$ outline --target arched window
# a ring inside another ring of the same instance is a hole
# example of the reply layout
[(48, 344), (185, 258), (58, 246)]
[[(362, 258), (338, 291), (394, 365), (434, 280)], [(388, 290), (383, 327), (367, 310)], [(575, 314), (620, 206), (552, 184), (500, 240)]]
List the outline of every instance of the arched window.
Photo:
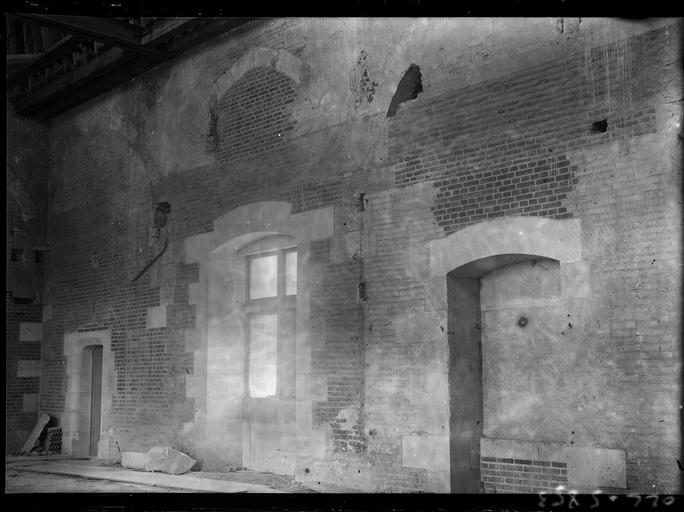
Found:
[(251, 398), (282, 397), (295, 397), (295, 361), (294, 357), (297, 283), (297, 250), (293, 237), (278, 235), (263, 238), (244, 247), (239, 252), (239, 256), (244, 259), (245, 271), (244, 323), (245, 327), (245, 385), (246, 395)]

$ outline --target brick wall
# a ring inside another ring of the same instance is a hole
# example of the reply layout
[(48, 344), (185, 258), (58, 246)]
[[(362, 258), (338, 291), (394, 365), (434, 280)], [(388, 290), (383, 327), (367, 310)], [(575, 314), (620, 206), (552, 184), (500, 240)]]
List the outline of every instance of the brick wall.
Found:
[(296, 93), (294, 80), (270, 68), (260, 67), (251, 70), (241, 77), (219, 101), (217, 109), (218, 114), (217, 131), (217, 160), (224, 164), (248, 155), (256, 155), (262, 152), (275, 150), (286, 145), (294, 125), (291, 109)]
[(549, 492), (561, 486), (568, 490), (567, 463), (555, 461), (529, 460), (489, 457), (481, 457), (481, 474), (485, 492), (520, 493), (530, 493)]
[[(41, 341), (20, 341), (20, 326), (22, 322), (40, 323), (42, 319), (42, 306), (47, 294), (44, 285), (44, 271), (49, 257), (45, 240), (47, 201), (46, 179), (48, 167), (47, 126), (15, 115), (9, 104), (7, 110), (7, 142), (6, 169), (7, 173), (6, 220), (6, 372), (5, 380), (6, 392), (6, 453), (20, 449), (33, 427), (38, 415), (39, 376), (26, 376), (35, 372), (19, 371), (19, 366), (41, 364)], [(36, 250), (40, 251), (42, 259), (38, 261)]]
[[(195, 405), (185, 392), (185, 378), (193, 372), (192, 355), (184, 345), (185, 329), (200, 328), (187, 286), (200, 280), (198, 266), (184, 264), (184, 239), (213, 230), (213, 221), (232, 209), (256, 201), (289, 201), (295, 212), (335, 205), (335, 238), (312, 243), (308, 267), (311, 274), (311, 318), (323, 326), (320, 337), (312, 340), (311, 373), (323, 388), (311, 406), (313, 429), (330, 430), (331, 450), (325, 457), (369, 469), (374, 490), (412, 491), (431, 490), (437, 477), (432, 468), (404, 466), (401, 436), (445, 436), (449, 411), (434, 401), (448, 375), (440, 341), (447, 324), (435, 304), (442, 300), (428, 271), (428, 243), (473, 223), (509, 214), (582, 219), (595, 310), (578, 321), (575, 331), (592, 346), (587, 358), (598, 363), (616, 410), (605, 410), (598, 440), (628, 452), (628, 479), (633, 489), (651, 490), (652, 481), (671, 489), (675, 482), (668, 457), (677, 448), (675, 408), (670, 409), (680, 353), (676, 345), (678, 316), (661, 304), (678, 304), (671, 276), (677, 275), (676, 220), (670, 213), (674, 180), (659, 148), (662, 49), (671, 44), (662, 30), (615, 43), (569, 51), (501, 77), (483, 70), (481, 83), (428, 90), (404, 105), (390, 120), (344, 118), (354, 107), (347, 75), (331, 73), (306, 78), (298, 89), (282, 75), (265, 67), (248, 71), (219, 102), (214, 113), (217, 142), (201, 164), (162, 165), (161, 147), (153, 141), (153, 132), (166, 133), (180, 149), (197, 149), (162, 123), (180, 102), (187, 113), (206, 100), (203, 81), (191, 93), (162, 96), (167, 103), (140, 104), (146, 90), (169, 69), (151, 71), (148, 78), (55, 120), (52, 129), (52, 209), (50, 235), (53, 252), (48, 275), (53, 315), (46, 325), (41, 405), (56, 415), (64, 408), (64, 333), (111, 328), (117, 378), (114, 396), (115, 436), (122, 450), (142, 450), (157, 442), (182, 447), (182, 423), (192, 421)], [(191, 68), (194, 76), (218, 76), (251, 45), (288, 50), (307, 57), (310, 69), (320, 69), (340, 42), (309, 44), (303, 34), (317, 22), (280, 20), (255, 28), (214, 52), (200, 53), (177, 65)], [(540, 467), (539, 474), (562, 476), (563, 467), (482, 460), (487, 484), (522, 485), (528, 471), (511, 466)], [(134, 284), (130, 281), (156, 253), (150, 230), (156, 200), (170, 202), (169, 246), (163, 257)], [(166, 326), (152, 329), (145, 324), (148, 307), (166, 306)], [(370, 203), (363, 213), (357, 211), (357, 197), (364, 190)], [(607, 132), (591, 132), (592, 122), (608, 119)], [(358, 282), (366, 279), (368, 300), (358, 301)], [(192, 130), (211, 126), (209, 108)], [(320, 120), (321, 112), (335, 111), (337, 125)], [(338, 105), (325, 94), (350, 100), (350, 105)], [(124, 130), (109, 130), (119, 116)], [(436, 73), (450, 76), (447, 64)], [(629, 405), (636, 394), (640, 407)]]
[(12, 453), (20, 449), (33, 428), (38, 416), (38, 411), (25, 402), (25, 396), (38, 396), (40, 376), (18, 376), (20, 362), (29, 361), (40, 363), (41, 349), (41, 341), (28, 341), (20, 340), (20, 326), (22, 322), (40, 323), (42, 315), (42, 306), (38, 304), (27, 304), (15, 302), (10, 292), (6, 292), (6, 311), (5, 315), (6, 333), (5, 337), (6, 357), (5, 389), (6, 419), (6, 453)]
[(326, 337), (312, 352), (312, 371), (314, 375), (323, 378), (327, 386), (326, 400), (314, 401), (312, 411), (314, 424), (319, 427), (327, 425), (331, 427), (335, 450), (359, 453), (365, 449), (365, 440), (362, 424), (359, 420), (363, 398), (363, 361), (362, 319), (358, 297), (359, 265), (355, 262), (332, 264), (330, 260), (330, 241), (312, 243), (310, 262), (320, 273), (319, 285), (312, 290), (312, 318), (323, 318), (325, 325)]
[[(428, 98), (422, 97), (403, 105), (389, 123), (389, 162), (394, 171), (396, 185), (401, 187), (425, 181), (431, 182), (437, 191), (434, 207), (435, 220), (448, 233), (472, 223), (507, 215), (533, 215), (555, 218), (572, 217), (569, 195), (576, 183), (575, 170), (568, 157), (568, 152), (655, 132), (655, 98), (649, 93), (650, 79), (637, 71), (634, 52), (648, 46), (649, 34), (624, 43), (614, 43), (591, 49), (589, 53), (578, 52), (512, 74), (502, 79), (487, 81)], [(607, 132), (592, 131), (592, 124), (607, 118)], [(615, 66), (618, 55), (626, 61)]]
[[(629, 489), (677, 488), (676, 473), (666, 470), (666, 452), (678, 452), (676, 398), (669, 392), (680, 377), (674, 366), (682, 354), (674, 346), (680, 320), (669, 312), (681, 302), (675, 286), (666, 284), (668, 274), (678, 282), (681, 274), (672, 248), (680, 222), (671, 209), (679, 200), (680, 178), (667, 156), (669, 149), (656, 149), (664, 142), (658, 128), (663, 126), (661, 96), (667, 96), (673, 81), (656, 79), (671, 64), (664, 50), (670, 31), (663, 29), (574, 53), (502, 78), (422, 97), (403, 105), (389, 123), (389, 160), (397, 186), (411, 189), (422, 182), (434, 188), (433, 214), (446, 235), (473, 223), (508, 215), (534, 215), (554, 218), (575, 217), (582, 218), (586, 259), (590, 265), (591, 309), (581, 314), (580, 330), (575, 333), (601, 355), (594, 370), (587, 372), (588, 383), (600, 379), (612, 389), (610, 411), (602, 407), (595, 418), (594, 441), (626, 451)], [(589, 392), (581, 408), (594, 408), (603, 398)], [(519, 474), (507, 474), (500, 484), (523, 485)], [(607, 118), (607, 132), (592, 130), (593, 122)], [(487, 464), (485, 473), (493, 484), (492, 464)], [(497, 491), (518, 489), (497, 485)], [(575, 443), (574, 432), (568, 432), (568, 439)]]

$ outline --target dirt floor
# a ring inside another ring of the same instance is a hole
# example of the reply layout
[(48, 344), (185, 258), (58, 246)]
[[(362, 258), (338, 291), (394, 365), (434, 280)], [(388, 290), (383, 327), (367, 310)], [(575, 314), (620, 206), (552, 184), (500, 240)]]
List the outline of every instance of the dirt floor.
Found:
[[(179, 493), (188, 492), (187, 490), (142, 484), (138, 484), (99, 479), (94, 479), (77, 476), (41, 473), (17, 469), (21, 466), (34, 461), (29, 460), (24, 462), (11, 462), (6, 465), (5, 493), (71, 493), (75, 492), (90, 493)], [(194, 477), (243, 483), (264, 485), (277, 490), (289, 493), (315, 493), (320, 492), (306, 487), (289, 476), (245, 470), (226, 472), (206, 472), (202, 471), (187, 473)], [(77, 460), (70, 463), (94, 467), (103, 466), (120, 466), (117, 464), (105, 463), (94, 460)]]
[(146, 485), (137, 485), (127, 483), (50, 474), (30, 472), (7, 468), (5, 479), (5, 493), (128, 493), (181, 493), (185, 491), (178, 489), (172, 489)]

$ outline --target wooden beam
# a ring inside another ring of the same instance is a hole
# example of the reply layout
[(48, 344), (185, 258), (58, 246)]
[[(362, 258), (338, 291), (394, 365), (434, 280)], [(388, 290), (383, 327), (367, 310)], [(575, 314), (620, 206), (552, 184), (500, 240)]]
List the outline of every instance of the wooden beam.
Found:
[(25, 443), (22, 448), (22, 452), (29, 453), (38, 440), (43, 430), (47, 424), (50, 420), (50, 416), (46, 413), (42, 413), (39, 418), (33, 430), (27, 439)]
[(70, 53), (83, 39), (69, 35), (41, 54), (26, 67), (9, 77), (7, 84), (8, 88), (20, 84), (25, 80), (32, 75), (42, 71), (53, 62), (60, 59), (65, 55)]
[(11, 66), (28, 65), (36, 59), (40, 57), (41, 53), (34, 53), (32, 54), (8, 54), (6, 57), (6, 65)]
[(47, 15), (16, 13), (8, 13), (8, 15), (25, 21), (37, 23), (52, 28), (65, 31), (73, 35), (79, 36), (115, 46), (151, 57), (164, 60), (171, 58), (173, 54), (147, 46), (141, 45), (133, 30), (126, 29), (121, 25), (105, 19), (89, 17)]
[(143, 65), (147, 69), (152, 66), (148, 59), (126, 52), (120, 48), (113, 47), (76, 68), (72, 71), (64, 74), (31, 93), (23, 95), (21, 99), (14, 102), (15, 111), (21, 115), (47, 118), (67, 110), (132, 78), (137, 73), (120, 76), (119, 68), (133, 60), (139, 59), (149, 61)]

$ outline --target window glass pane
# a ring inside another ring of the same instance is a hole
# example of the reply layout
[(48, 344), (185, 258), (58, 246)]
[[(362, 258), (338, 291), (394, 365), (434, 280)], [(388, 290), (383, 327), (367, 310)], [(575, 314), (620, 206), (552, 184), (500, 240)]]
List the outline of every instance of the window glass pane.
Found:
[(273, 314), (255, 315), (249, 318), (249, 397), (263, 397), (274, 396), (276, 392), (277, 370), (277, 315)]
[(295, 295), (297, 290), (297, 251), (291, 251), (286, 253), (285, 258), (285, 291), (286, 295)]
[(249, 296), (250, 299), (255, 299), (267, 297), (273, 297), (277, 295), (277, 255), (273, 254), (272, 255), (250, 258), (249, 269), (249, 281), (250, 285)]

